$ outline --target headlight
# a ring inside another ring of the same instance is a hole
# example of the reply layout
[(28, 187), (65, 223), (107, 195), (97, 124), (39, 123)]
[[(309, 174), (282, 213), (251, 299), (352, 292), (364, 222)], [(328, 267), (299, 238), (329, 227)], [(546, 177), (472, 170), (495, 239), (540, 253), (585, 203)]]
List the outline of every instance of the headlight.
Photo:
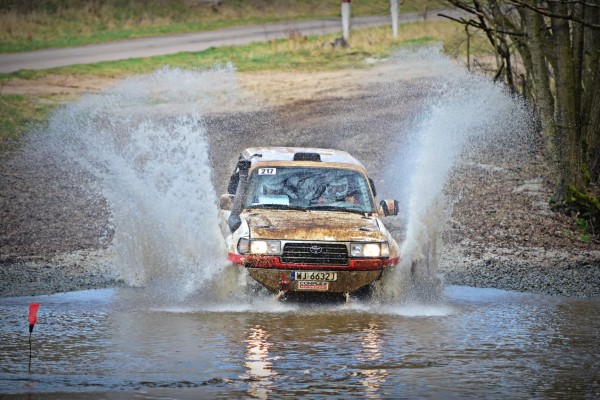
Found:
[(238, 243), (238, 252), (241, 254), (252, 254), (273, 255), (277, 255), (281, 254), (281, 242), (273, 240), (252, 240), (241, 238)]
[(389, 257), (390, 254), (389, 245), (386, 241), (382, 243), (351, 243), (351, 250), (350, 248), (351, 257), (366, 257), (370, 258)]

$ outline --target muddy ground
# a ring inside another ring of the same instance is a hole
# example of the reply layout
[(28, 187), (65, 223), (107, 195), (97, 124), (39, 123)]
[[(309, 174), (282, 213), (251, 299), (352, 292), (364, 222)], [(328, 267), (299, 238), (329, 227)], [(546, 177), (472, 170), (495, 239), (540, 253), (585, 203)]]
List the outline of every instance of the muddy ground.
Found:
[[(551, 210), (548, 204), (552, 189), (551, 173), (539, 151), (534, 150), (526, 162), (512, 165), (471, 162), (458, 164), (447, 185), (447, 197), (452, 205), (444, 229), (439, 272), (447, 283), (516, 290), (536, 293), (600, 299), (600, 243), (596, 240), (586, 240), (576, 225), (575, 218)], [(397, 70), (383, 64), (371, 68), (317, 73), (238, 73), (239, 84), (246, 93), (264, 104), (264, 109), (219, 111), (206, 117), (216, 192), (222, 193), (234, 159), (241, 148), (259, 145), (285, 145), (331, 147), (347, 150), (366, 164), (384, 195), (389, 157), (388, 141), (395, 130), (407, 127), (428, 97), (435, 73), (426, 67)], [(23, 139), (21, 144), (2, 154), (0, 164), (0, 296), (19, 296), (123, 285), (119, 275), (111, 265), (111, 241), (110, 210), (102, 196), (89, 197), (86, 187), (94, 185), (87, 176), (66, 174), (60, 165), (31, 151)], [(82, 93), (96, 93), (116, 85), (119, 80), (51, 77), (34, 81), (13, 80), (2, 87), (3, 93), (27, 94), (41, 98), (51, 95), (64, 101), (75, 101)], [(401, 240), (403, 220), (389, 222)], [(403, 94), (401, 103), (389, 90), (390, 84)], [(366, 130), (366, 135), (347, 133)]]

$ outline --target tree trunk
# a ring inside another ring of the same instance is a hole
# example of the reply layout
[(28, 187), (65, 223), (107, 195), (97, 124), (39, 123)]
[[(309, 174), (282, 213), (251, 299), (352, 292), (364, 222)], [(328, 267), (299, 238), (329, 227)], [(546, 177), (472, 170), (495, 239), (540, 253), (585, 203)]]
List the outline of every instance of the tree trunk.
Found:
[[(582, 91), (583, 58), (584, 42), (584, 26), (580, 23), (574, 22), (572, 25), (572, 32), (573, 60), (574, 70), (575, 92), (575, 104), (578, 121), (583, 122), (581, 105)], [(584, 11), (585, 9), (581, 3), (574, 3), (571, 5), (572, 15), (584, 21), (585, 17)], [(577, 124), (578, 133), (579, 137), (583, 128), (581, 124)]]
[(586, 132), (586, 140), (588, 151), (588, 160), (587, 164), (589, 171), (591, 181), (597, 183), (595, 184), (600, 185), (600, 63), (596, 63), (596, 67), (594, 83), (591, 89), (590, 96), (590, 117)]
[(533, 79), (533, 91), (535, 100), (536, 110), (542, 126), (544, 142), (545, 154), (555, 173), (558, 174), (558, 159), (556, 156), (556, 148), (555, 144), (556, 136), (556, 129), (554, 117), (554, 99), (551, 92), (550, 87), (548, 64), (544, 54), (545, 43), (540, 33), (546, 29), (542, 16), (529, 9), (522, 9), (523, 19), (529, 44), (529, 51), (531, 59), (531, 68), (530, 73)]
[[(585, 190), (580, 165), (581, 160), (579, 148), (581, 143), (578, 133), (576, 116), (577, 112), (575, 96), (575, 80), (569, 22), (563, 18), (552, 18), (551, 23), (554, 45), (553, 64), (555, 73), (556, 89), (556, 149), (558, 157), (560, 178), (554, 199), (558, 203), (564, 202), (569, 185), (580, 191)], [(566, 3), (560, 2), (548, 2), (549, 8), (552, 13), (562, 15), (568, 15), (568, 8)]]
[[(583, 116), (588, 116), (588, 120), (583, 132), (583, 138), (586, 144), (587, 150), (587, 165), (590, 176), (590, 181), (600, 186), (600, 30), (588, 28), (584, 30), (584, 53), (583, 86), (584, 90), (583, 99), (583, 108), (582, 112)], [(600, 0), (595, 0), (595, 6), (586, 6), (585, 15), (587, 20), (596, 25), (600, 24)]]

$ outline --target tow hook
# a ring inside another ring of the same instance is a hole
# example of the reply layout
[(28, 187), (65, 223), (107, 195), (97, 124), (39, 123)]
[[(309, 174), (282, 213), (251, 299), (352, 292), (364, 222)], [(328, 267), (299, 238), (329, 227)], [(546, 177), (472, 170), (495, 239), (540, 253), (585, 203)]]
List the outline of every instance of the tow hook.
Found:
[(285, 292), (287, 292), (289, 289), (290, 282), (287, 278), (284, 272), (281, 272), (279, 283), (279, 290)]

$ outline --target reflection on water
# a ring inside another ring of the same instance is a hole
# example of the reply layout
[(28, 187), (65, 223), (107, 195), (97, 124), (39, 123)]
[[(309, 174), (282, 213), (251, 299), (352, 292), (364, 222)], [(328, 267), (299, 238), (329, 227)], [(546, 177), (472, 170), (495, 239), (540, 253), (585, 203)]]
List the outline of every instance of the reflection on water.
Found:
[(277, 373), (272, 370), (272, 362), (269, 361), (269, 348), (272, 344), (268, 342), (268, 333), (259, 326), (251, 327), (246, 341), (247, 347), (246, 361), (245, 365), (247, 369), (249, 385), (248, 394), (255, 398), (266, 399), (271, 391), (270, 387), (273, 383), (273, 379), (269, 379)]
[[(349, 304), (308, 304), (278, 303), (268, 299), (257, 299), (249, 303), (192, 303), (162, 307), (147, 302), (148, 295), (140, 289), (86, 291), (49, 296), (0, 299), (0, 393), (24, 397), (44, 392), (43, 398), (77, 398), (84, 393), (98, 397), (175, 398), (273, 398), (307, 396), (313, 398), (483, 397), (490, 398), (597, 398), (600, 394), (600, 303), (595, 302), (462, 287), (447, 287), (444, 301), (437, 304), (384, 304), (353, 301)], [(32, 373), (28, 373), (27, 309), (31, 300), (41, 304), (33, 337)]]
[(362, 330), (362, 347), (357, 357), (358, 361), (364, 361), (366, 368), (359, 372), (362, 376), (360, 383), (365, 387), (364, 392), (364, 398), (373, 399), (382, 398), (379, 390), (381, 386), (385, 381), (387, 374), (386, 369), (378, 366), (377, 363), (381, 358), (382, 354), (382, 341), (380, 335), (380, 329), (377, 323), (371, 322), (366, 328)]

